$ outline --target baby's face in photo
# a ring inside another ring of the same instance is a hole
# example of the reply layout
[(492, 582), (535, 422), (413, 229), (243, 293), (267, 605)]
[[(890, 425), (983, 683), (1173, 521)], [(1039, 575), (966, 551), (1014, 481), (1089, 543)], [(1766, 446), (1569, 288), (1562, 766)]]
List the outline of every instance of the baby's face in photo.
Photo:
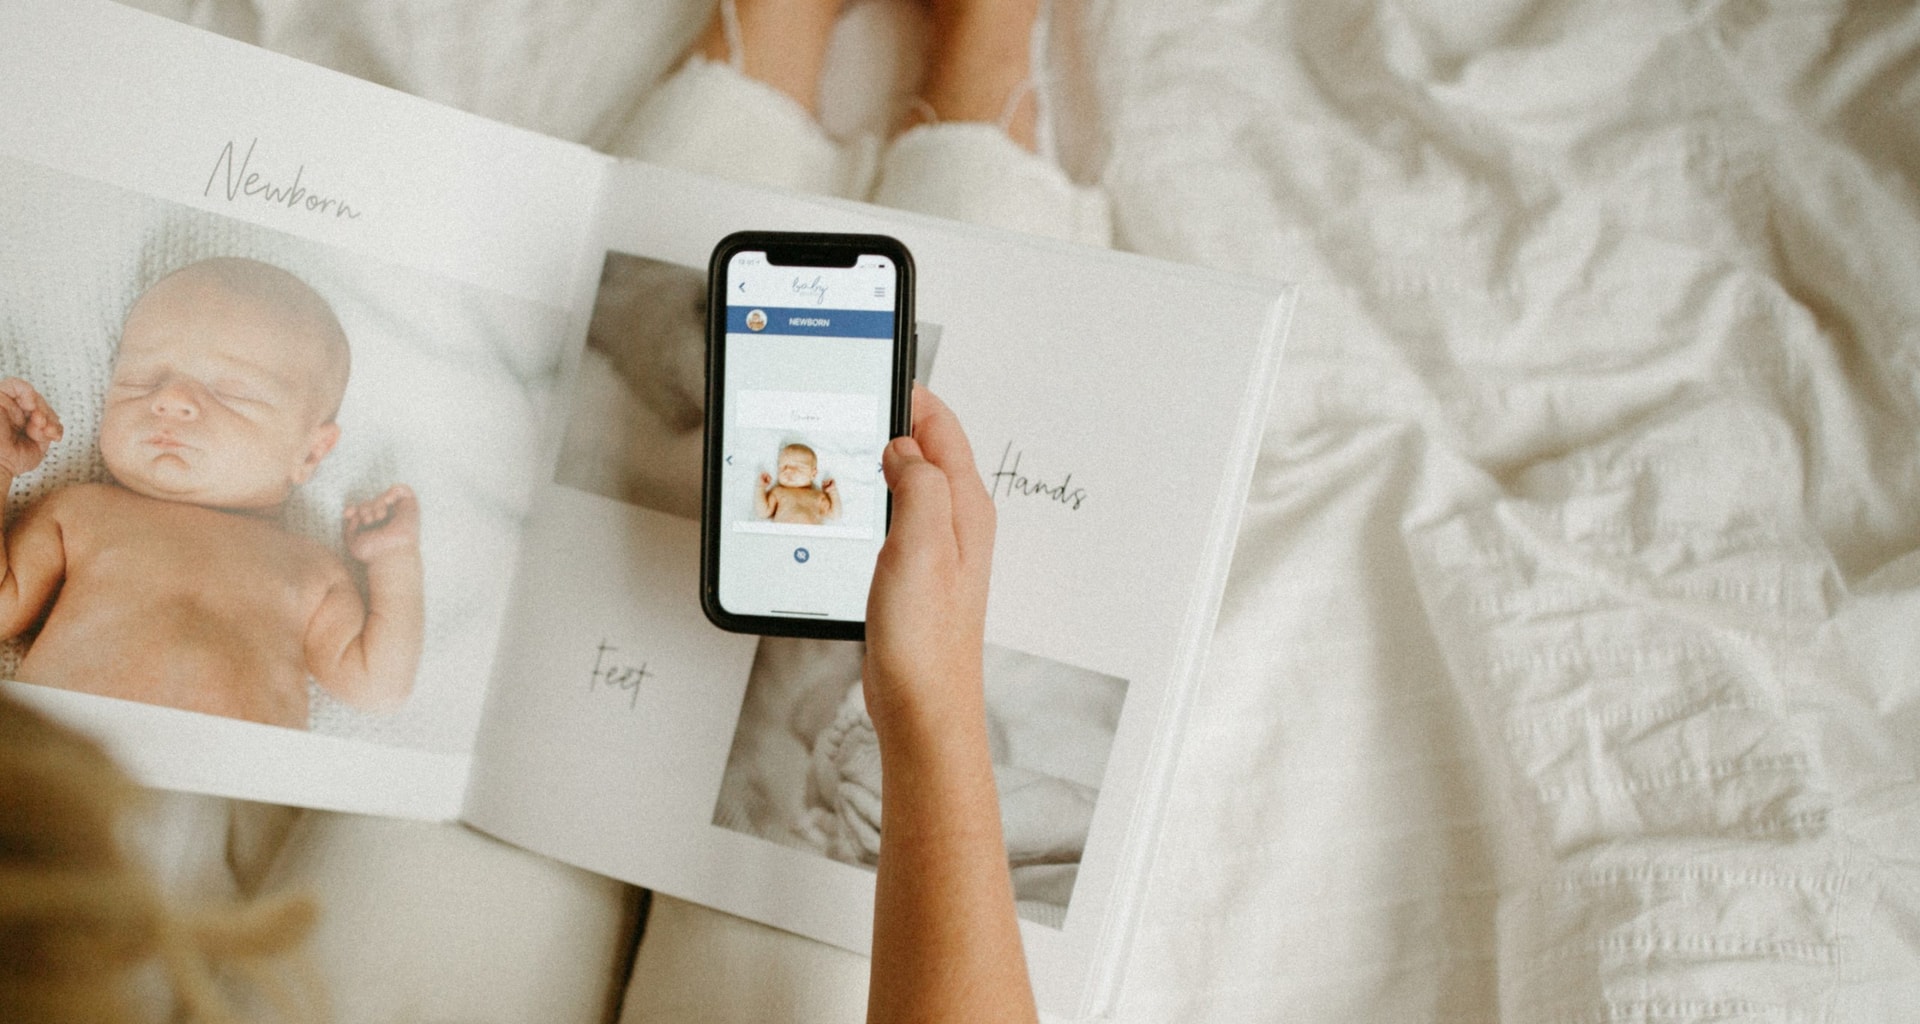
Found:
[(817, 471), (817, 463), (814, 455), (809, 449), (799, 446), (790, 446), (781, 450), (778, 462), (777, 480), (780, 485), (787, 487), (811, 487)]
[(218, 260), (193, 265), (164, 279), (142, 295), (126, 319), (108, 393), (99, 446), (109, 470), (120, 485), (147, 496), (220, 508), (268, 508), (284, 502), (294, 487), (308, 479), (339, 436), (333, 419), (347, 376), (345, 341), (323, 300), (285, 272), (248, 261)]

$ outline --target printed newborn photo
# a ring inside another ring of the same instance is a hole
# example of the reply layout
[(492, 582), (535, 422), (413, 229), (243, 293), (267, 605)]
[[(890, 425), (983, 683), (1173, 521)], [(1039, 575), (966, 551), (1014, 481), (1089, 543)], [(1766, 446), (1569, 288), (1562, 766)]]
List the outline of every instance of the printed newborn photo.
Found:
[[(425, 625), (416, 497), (403, 482), (341, 510), (345, 558), (284, 526), (284, 504), (329, 455), (341, 435), (337, 416), (350, 371), (350, 342), (325, 299), (297, 276), (262, 261), (217, 256), (173, 269), (138, 295), (121, 326), (96, 445), (107, 479), (52, 488), (6, 524), (5, 567), (17, 586), (0, 600), (0, 630), (10, 639), (38, 624), (16, 674), (25, 681), (300, 729), (309, 725), (307, 679), (350, 707), (380, 711), (396, 709), (411, 692)], [(0, 439), (0, 474), (8, 485), (38, 468), (64, 432), (57, 410), (25, 378), (0, 378), (0, 410), (10, 427)]]
[[(859, 682), (862, 645), (764, 637), (759, 646), (713, 816), (714, 825), (867, 869), (876, 865), (883, 819), (878, 746)], [(989, 736), (1009, 862), (1021, 917), (1051, 927), (1063, 926), (1127, 688), (1126, 680), (989, 644), (984, 660)]]
[(700, 514), (704, 425), (706, 280), (704, 270), (610, 251), (605, 261), (554, 478), (560, 485), (687, 519), (697, 519)]
[(469, 535), (442, 537), (472, 551), (475, 536), (496, 538), (505, 563), (514, 525), (466, 522), (474, 495), (444, 485), (447, 445), (475, 443), (457, 434), (460, 419), (403, 413), (425, 406), (441, 413), (489, 390), (514, 392), (523, 404), (557, 377), (557, 358), (499, 369), (498, 387), (431, 378), (460, 359), (458, 321), (492, 314), (527, 336), (497, 342), (540, 345), (542, 318), (520, 303), (387, 267), (278, 232), (17, 162), (0, 160), (10, 185), (0, 208), (0, 467), (9, 488), (0, 561), (16, 586), (0, 597), (6, 675), (25, 682), (271, 725), (439, 750), (463, 750), (479, 712), (467, 650), (475, 646), (467, 614), (434, 615), (437, 582), (505, 588), (506, 569), (438, 580), (431, 524), (457, 523)]

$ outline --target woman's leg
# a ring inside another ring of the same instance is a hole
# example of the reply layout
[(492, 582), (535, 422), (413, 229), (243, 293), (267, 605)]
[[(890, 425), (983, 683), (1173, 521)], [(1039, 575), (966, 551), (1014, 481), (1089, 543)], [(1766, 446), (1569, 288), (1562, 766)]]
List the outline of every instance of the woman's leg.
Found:
[(1110, 243), (1107, 197), (1099, 190), (1075, 185), (1056, 164), (1038, 154), (1039, 100), (1032, 50), (1040, 0), (935, 0), (935, 33), (926, 79), (906, 130), (894, 140), (882, 159), (872, 199), (878, 203), (959, 220), (1098, 245)]
[(810, 115), (817, 116), (820, 79), (831, 34), (841, 6), (840, 0), (723, 0), (692, 52), (709, 61), (731, 65), (748, 77), (771, 86), (786, 95)]
[(1031, 152), (1036, 150), (1036, 105), (1032, 77), (1033, 63), (1031, 49), (1040, 0), (939, 0), (933, 4), (935, 41), (914, 122), (971, 122), (997, 125), (1014, 143)]
[(614, 154), (752, 184), (843, 196), (864, 195), (872, 179), (871, 149), (837, 144), (821, 127), (816, 117), (821, 70), (841, 0), (722, 0), (710, 24), (691, 49), (685, 63), (650, 93), (613, 147)]

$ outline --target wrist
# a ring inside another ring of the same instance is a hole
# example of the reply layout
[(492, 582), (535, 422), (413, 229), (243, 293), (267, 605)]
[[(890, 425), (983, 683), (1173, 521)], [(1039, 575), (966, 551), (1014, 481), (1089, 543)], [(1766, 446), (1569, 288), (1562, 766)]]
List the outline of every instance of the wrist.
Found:
[(923, 707), (891, 719), (885, 727), (876, 721), (885, 811), (883, 850), (898, 850), (904, 845), (932, 843), (948, 850), (962, 837), (984, 837), (997, 850), (1003, 847), (997, 808), (998, 800), (984, 706), (979, 701), (969, 710), (953, 704), (933, 714)]
[(884, 756), (889, 749), (905, 755), (938, 754), (957, 744), (984, 743), (986, 712), (980, 673), (976, 670), (925, 674), (917, 678), (888, 677), (883, 671), (865, 687), (866, 703)]
[(373, 583), (377, 578), (382, 581), (408, 579), (417, 579), (421, 573), (422, 562), (418, 546), (414, 542), (383, 550), (364, 560), (369, 582)]

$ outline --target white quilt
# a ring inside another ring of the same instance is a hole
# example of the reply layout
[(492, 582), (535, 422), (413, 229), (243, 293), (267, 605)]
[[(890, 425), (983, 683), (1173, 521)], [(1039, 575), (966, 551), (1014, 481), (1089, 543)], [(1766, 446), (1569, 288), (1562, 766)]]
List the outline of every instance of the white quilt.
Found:
[[(1198, 694), (1118, 1011), (1125, 1021), (1895, 1021), (1920, 1013), (1920, 254), (1920, 8), (1903, 2), (1524, 0), (1064, 0), (1056, 5), (1048, 85), (1059, 155), (1072, 174), (1110, 190), (1120, 245), (1155, 255), (1299, 282), (1304, 287), (1204, 686)], [(603, 147), (708, 14), (699, 0), (150, 2), (181, 17), (490, 116)]]

